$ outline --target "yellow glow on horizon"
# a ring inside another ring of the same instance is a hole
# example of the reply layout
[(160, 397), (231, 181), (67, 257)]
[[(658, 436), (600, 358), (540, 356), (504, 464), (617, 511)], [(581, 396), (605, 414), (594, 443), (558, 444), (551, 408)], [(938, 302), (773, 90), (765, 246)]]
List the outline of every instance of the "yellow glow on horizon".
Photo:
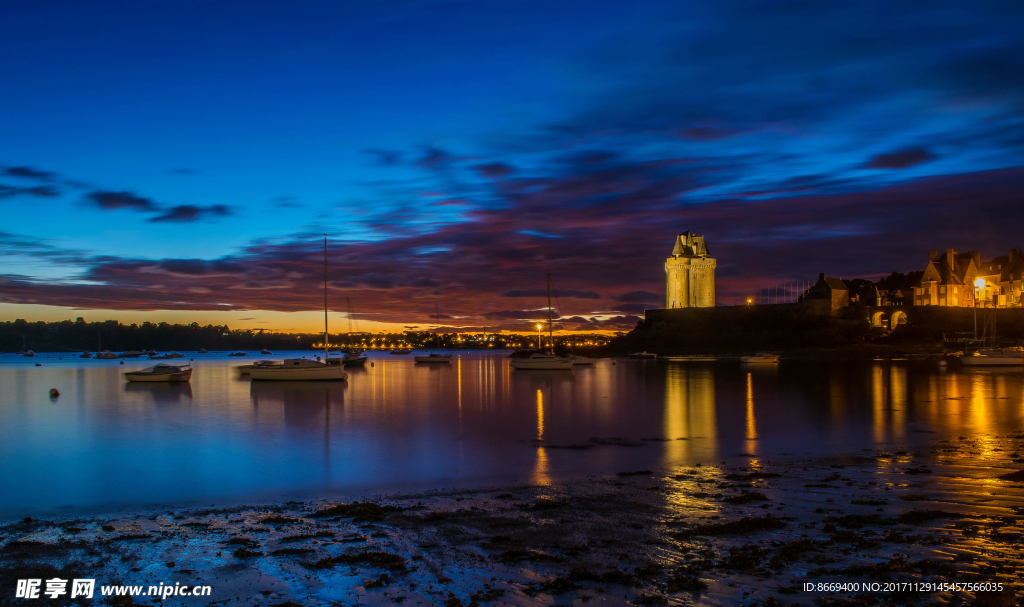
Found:
[[(0, 303), (0, 322), (21, 319), (31, 322), (56, 322), (83, 317), (86, 322), (101, 322), (107, 320), (116, 320), (122, 324), (140, 324), (144, 322), (178, 324), (225, 325), (233, 330), (244, 329), (291, 333), (323, 334), (324, 322), (323, 311), (286, 312), (269, 310), (137, 310), (85, 309), (68, 306), (51, 306), (35, 304)], [(402, 333), (410, 330), (406, 326), (416, 326), (415, 331), (426, 331), (428, 325), (414, 322), (384, 322), (361, 319), (358, 334), (385, 332)], [(587, 334), (613, 335), (618, 329), (595, 329), (575, 331), (554, 329), (554, 335)], [(329, 327), (345, 327), (346, 312), (331, 310), (329, 314)], [(459, 327), (445, 327), (441, 333), (483, 333), (486, 329), (474, 327), (465, 332)], [(487, 329), (487, 334), (510, 335), (515, 331)], [(335, 331), (330, 335), (344, 335), (349, 331)]]

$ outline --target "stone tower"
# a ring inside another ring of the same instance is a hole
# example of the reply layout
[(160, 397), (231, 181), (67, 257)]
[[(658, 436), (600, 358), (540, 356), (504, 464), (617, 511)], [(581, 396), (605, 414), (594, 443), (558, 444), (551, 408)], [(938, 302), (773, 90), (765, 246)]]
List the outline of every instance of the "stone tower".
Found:
[(666, 308), (712, 307), (716, 306), (715, 291), (715, 276), (716, 260), (710, 257), (703, 237), (686, 232), (677, 236), (674, 248), (665, 265), (666, 277)]

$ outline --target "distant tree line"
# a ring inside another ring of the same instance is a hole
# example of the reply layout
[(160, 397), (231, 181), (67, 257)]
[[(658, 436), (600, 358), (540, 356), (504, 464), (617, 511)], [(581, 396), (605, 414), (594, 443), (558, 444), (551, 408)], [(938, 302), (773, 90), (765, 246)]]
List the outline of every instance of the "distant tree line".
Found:
[[(322, 347), (323, 333), (284, 333), (246, 329), (234, 331), (227, 326), (216, 325), (149, 323), (124, 325), (115, 320), (88, 323), (80, 317), (73, 321), (31, 322), (21, 319), (0, 323), (0, 352), (14, 352), (30, 349), (37, 352), (70, 352), (110, 350), (114, 352), (155, 350), (162, 351), (193, 351), (204, 349), (211, 351), (244, 350), (292, 350)], [(529, 348), (538, 346), (537, 334), (509, 334), (481, 333), (477, 334), (418, 332), (401, 333), (369, 333), (331, 334), (331, 347), (378, 348), (438, 348), (442, 349)], [(583, 349), (588, 345), (603, 345), (608, 337), (603, 335), (555, 336), (555, 347)]]
[(322, 341), (322, 334), (290, 334), (248, 330), (233, 330), (226, 326), (215, 325), (150, 323), (124, 325), (115, 320), (87, 322), (79, 316), (75, 321), (43, 322), (31, 322), (21, 319), (0, 323), (0, 351), (11, 352), (29, 349), (39, 352), (79, 351), (176, 350), (196, 350), (204, 348), (210, 350), (305, 349)]

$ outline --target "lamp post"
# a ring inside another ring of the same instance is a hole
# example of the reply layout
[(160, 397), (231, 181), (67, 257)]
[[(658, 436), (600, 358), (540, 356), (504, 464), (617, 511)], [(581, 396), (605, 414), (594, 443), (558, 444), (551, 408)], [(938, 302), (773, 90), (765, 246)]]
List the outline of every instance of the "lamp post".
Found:
[(979, 293), (984, 289), (985, 285), (985, 280), (979, 277), (974, 282), (975, 289), (974, 302), (974, 339), (977, 340), (977, 301)]
[(542, 333), (543, 325), (539, 323), (536, 326), (538, 333), (538, 350), (543, 350), (542, 339)]

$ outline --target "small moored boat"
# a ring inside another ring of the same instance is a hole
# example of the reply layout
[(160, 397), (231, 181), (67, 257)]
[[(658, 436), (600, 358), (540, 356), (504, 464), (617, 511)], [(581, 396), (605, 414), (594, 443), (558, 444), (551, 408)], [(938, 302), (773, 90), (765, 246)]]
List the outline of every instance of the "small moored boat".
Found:
[(187, 382), (191, 380), (192, 368), (188, 365), (169, 365), (161, 363), (155, 366), (140, 371), (126, 372), (124, 375), (127, 381), (132, 382)]
[(645, 351), (641, 352), (636, 352), (628, 354), (628, 357), (632, 359), (639, 359), (644, 360), (657, 358), (657, 354), (653, 353), (649, 353)]
[(535, 353), (527, 357), (521, 357), (510, 359), (510, 365), (513, 369), (522, 370), (571, 370), (574, 364), (573, 359), (548, 353)]
[(344, 367), (364, 367), (367, 360), (367, 356), (359, 352), (348, 352), (343, 355), (341, 362)]
[(452, 359), (452, 354), (447, 354), (431, 353), (426, 355), (418, 355), (413, 358), (416, 363), (451, 363)]
[(544, 352), (535, 352), (527, 356), (512, 356), (510, 362), (511, 368), (519, 370), (572, 370), (574, 363), (573, 357), (560, 356), (553, 353), (554, 344), (552, 323), (553, 317), (551, 305), (551, 278), (549, 273), (547, 279), (548, 313), (548, 350)]
[(740, 362), (744, 364), (778, 364), (779, 360), (779, 355), (775, 354), (761, 353), (750, 356), (744, 356), (740, 358)]
[(348, 376), (341, 365), (325, 363), (319, 360), (301, 359), (287, 359), (279, 364), (259, 364), (253, 365), (248, 374), (255, 381), (263, 380), (278, 381), (303, 381), (326, 380), (342, 381), (347, 380)]
[(966, 366), (1019, 366), (1024, 365), (1024, 351), (1017, 349), (989, 348), (984, 348), (978, 350), (972, 354), (966, 354), (960, 357), (961, 363)]

